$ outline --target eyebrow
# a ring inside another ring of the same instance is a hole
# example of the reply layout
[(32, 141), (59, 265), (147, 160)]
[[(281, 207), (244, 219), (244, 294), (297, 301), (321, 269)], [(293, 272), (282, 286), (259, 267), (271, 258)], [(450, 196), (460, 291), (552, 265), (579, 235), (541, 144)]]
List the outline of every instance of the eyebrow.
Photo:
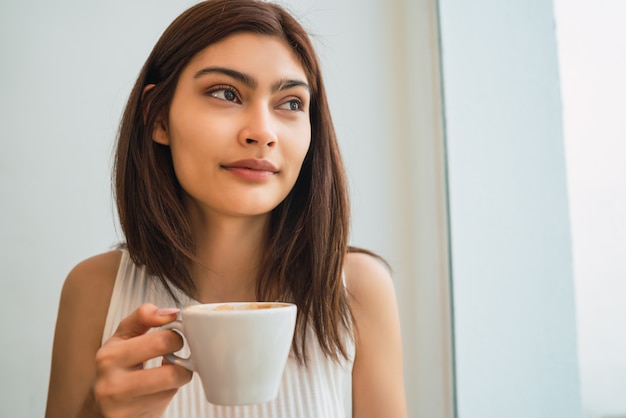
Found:
[[(193, 78), (196, 79), (208, 74), (216, 73), (225, 75), (238, 81), (253, 89), (257, 87), (258, 83), (254, 78), (244, 73), (232, 69), (221, 67), (206, 67), (196, 72)], [(273, 84), (270, 91), (275, 92), (301, 86), (306, 88), (310, 93), (310, 87), (306, 82), (295, 79), (281, 79)]]

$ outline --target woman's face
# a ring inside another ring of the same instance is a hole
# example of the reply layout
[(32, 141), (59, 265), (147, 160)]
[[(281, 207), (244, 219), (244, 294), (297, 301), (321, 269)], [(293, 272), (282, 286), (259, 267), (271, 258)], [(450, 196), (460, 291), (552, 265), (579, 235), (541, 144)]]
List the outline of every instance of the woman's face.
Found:
[(309, 117), (310, 94), (305, 73), (297, 57), (285, 41), (274, 37), (244, 33), (231, 36), (204, 49), (194, 57), (180, 75), (167, 119), (161, 121), (154, 127), (153, 140), (170, 147), (176, 176), (186, 194), (186, 203), (189, 210), (199, 210), (206, 215), (251, 216), (267, 214), (285, 198), (295, 183), (310, 144), (311, 132)]

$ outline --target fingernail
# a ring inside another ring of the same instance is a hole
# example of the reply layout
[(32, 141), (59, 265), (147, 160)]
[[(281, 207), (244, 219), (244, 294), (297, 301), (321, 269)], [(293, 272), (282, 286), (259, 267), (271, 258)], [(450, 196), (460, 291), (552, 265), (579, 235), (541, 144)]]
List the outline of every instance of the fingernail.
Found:
[(176, 314), (181, 310), (177, 308), (162, 308), (157, 311), (157, 316), (162, 316), (160, 317), (169, 316)]

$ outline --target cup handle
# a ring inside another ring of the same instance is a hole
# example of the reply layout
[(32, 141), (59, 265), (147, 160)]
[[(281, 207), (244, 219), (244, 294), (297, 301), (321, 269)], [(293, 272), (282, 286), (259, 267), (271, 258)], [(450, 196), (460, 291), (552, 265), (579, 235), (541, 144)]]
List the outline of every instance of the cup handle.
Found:
[[(185, 368), (191, 371), (197, 371), (191, 359), (191, 357), (187, 358), (180, 357), (173, 353), (164, 355), (164, 357), (167, 361), (171, 363)], [(184, 328), (183, 321), (177, 320), (170, 323), (164, 325), (159, 328), (162, 330), (171, 330), (178, 333), (184, 337)]]

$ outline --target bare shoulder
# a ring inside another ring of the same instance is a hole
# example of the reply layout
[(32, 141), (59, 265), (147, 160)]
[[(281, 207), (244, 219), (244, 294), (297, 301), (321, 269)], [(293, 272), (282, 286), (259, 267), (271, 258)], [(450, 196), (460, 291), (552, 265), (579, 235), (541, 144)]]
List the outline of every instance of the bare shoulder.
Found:
[(111, 251), (87, 259), (79, 263), (71, 270), (66, 279), (62, 289), (57, 327), (67, 325), (82, 328), (90, 334), (98, 334), (102, 331), (121, 258), (121, 251)]
[(359, 342), (367, 339), (367, 331), (379, 328), (385, 328), (397, 322), (398, 314), (395, 287), (388, 267), (382, 260), (367, 253), (352, 252), (347, 255), (344, 270), (349, 303), (356, 326), (357, 348)]
[(97, 255), (84, 260), (75, 266), (70, 272), (65, 282), (63, 291), (87, 290), (92, 289), (96, 291), (111, 287), (111, 291), (115, 280), (119, 266), (122, 252), (116, 250)]
[(346, 278), (346, 286), (350, 296), (351, 308), (359, 310), (361, 306), (367, 306), (378, 301), (384, 301), (389, 298), (395, 299), (395, 294), (394, 285), (389, 270), (383, 261), (367, 253), (355, 252), (351, 252), (347, 254), (344, 271)]
[(66, 279), (62, 290), (59, 308), (59, 319), (66, 315), (72, 317), (79, 315), (71, 321), (79, 321), (84, 327), (88, 327), (99, 333), (103, 328), (121, 257), (121, 251), (110, 251), (87, 259), (79, 263), (71, 270)]

